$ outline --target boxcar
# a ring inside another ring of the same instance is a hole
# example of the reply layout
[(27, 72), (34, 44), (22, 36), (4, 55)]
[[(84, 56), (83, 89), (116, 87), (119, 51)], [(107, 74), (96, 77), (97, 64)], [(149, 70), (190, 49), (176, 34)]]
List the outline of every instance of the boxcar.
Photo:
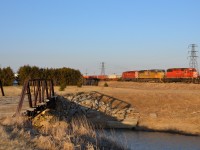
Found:
[(83, 76), (83, 83), (81, 84), (85, 85), (96, 86), (98, 86), (99, 80), (97, 77), (98, 76)]
[(144, 70), (138, 71), (138, 81), (147, 82), (151, 81), (156, 82), (162, 82), (164, 77), (165, 77), (165, 70), (161, 69), (154, 69), (150, 70)]
[(106, 75), (99, 75), (96, 77), (100, 80), (108, 80), (108, 76)]
[(138, 71), (125, 71), (127, 72), (123, 72), (122, 75), (122, 80), (125, 81), (136, 81), (138, 78)]
[(168, 82), (194, 82), (194, 79), (195, 81), (198, 77), (198, 73), (196, 69), (194, 68), (169, 68), (168, 70), (167, 68), (166, 79), (164, 79)]

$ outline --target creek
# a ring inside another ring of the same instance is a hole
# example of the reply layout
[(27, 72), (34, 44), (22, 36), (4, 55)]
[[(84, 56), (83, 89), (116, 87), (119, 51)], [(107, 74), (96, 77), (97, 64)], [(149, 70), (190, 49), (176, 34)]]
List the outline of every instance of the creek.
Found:
[(127, 146), (129, 149), (134, 150), (200, 150), (200, 136), (188, 136), (184, 135), (167, 133), (153, 132), (132, 131), (130, 131), (132, 130), (117, 130), (113, 131), (108, 131), (110, 135), (111, 133), (117, 141), (122, 144)]

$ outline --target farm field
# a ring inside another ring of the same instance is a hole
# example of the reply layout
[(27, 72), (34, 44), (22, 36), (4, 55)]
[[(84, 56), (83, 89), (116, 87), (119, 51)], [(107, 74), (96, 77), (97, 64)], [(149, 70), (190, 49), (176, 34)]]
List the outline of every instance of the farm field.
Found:
[[(82, 92), (96, 91), (116, 98), (127, 102), (131, 104), (140, 114), (139, 125), (138, 129), (145, 130), (154, 130), (176, 132), (188, 134), (196, 134), (200, 135), (200, 85), (198, 84), (169, 83), (145, 83), (123, 82), (111, 81), (106, 83), (108, 83), (108, 87), (103, 86), (105, 82), (100, 82), (99, 86), (84, 86), (80, 88), (73, 86), (67, 86), (64, 91), (59, 91), (59, 87), (55, 87), (55, 92), (59, 95), (64, 96), (69, 93)], [(19, 98), (21, 87), (4, 87), (5, 94), (16, 102), (15, 98)], [(0, 114), (5, 113), (5, 109), (1, 109)], [(2, 106), (2, 98), (0, 95), (0, 101)], [(13, 112), (17, 109), (13, 107)]]

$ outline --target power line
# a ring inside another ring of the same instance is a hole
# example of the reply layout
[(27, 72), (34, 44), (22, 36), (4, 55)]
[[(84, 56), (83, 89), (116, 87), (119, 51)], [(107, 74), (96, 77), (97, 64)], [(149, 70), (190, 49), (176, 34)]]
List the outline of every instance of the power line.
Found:
[(88, 73), (86, 68), (85, 72), (86, 70), (85, 74), (87, 77)]

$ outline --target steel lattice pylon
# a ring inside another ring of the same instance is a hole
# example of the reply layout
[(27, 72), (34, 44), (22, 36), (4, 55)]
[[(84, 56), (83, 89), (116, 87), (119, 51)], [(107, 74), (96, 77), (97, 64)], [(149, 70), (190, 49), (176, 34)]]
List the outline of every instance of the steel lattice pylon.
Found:
[(191, 44), (190, 43), (189, 48), (191, 48), (191, 50), (187, 52), (191, 53), (190, 54), (189, 59), (190, 57), (189, 66), (189, 67), (194, 68), (196, 68), (197, 72), (199, 69), (198, 70), (198, 66), (197, 57), (198, 59), (197, 53), (198, 51), (194, 49), (198, 46), (195, 44)]
[(105, 63), (103, 61), (101, 64), (101, 75), (105, 75)]

